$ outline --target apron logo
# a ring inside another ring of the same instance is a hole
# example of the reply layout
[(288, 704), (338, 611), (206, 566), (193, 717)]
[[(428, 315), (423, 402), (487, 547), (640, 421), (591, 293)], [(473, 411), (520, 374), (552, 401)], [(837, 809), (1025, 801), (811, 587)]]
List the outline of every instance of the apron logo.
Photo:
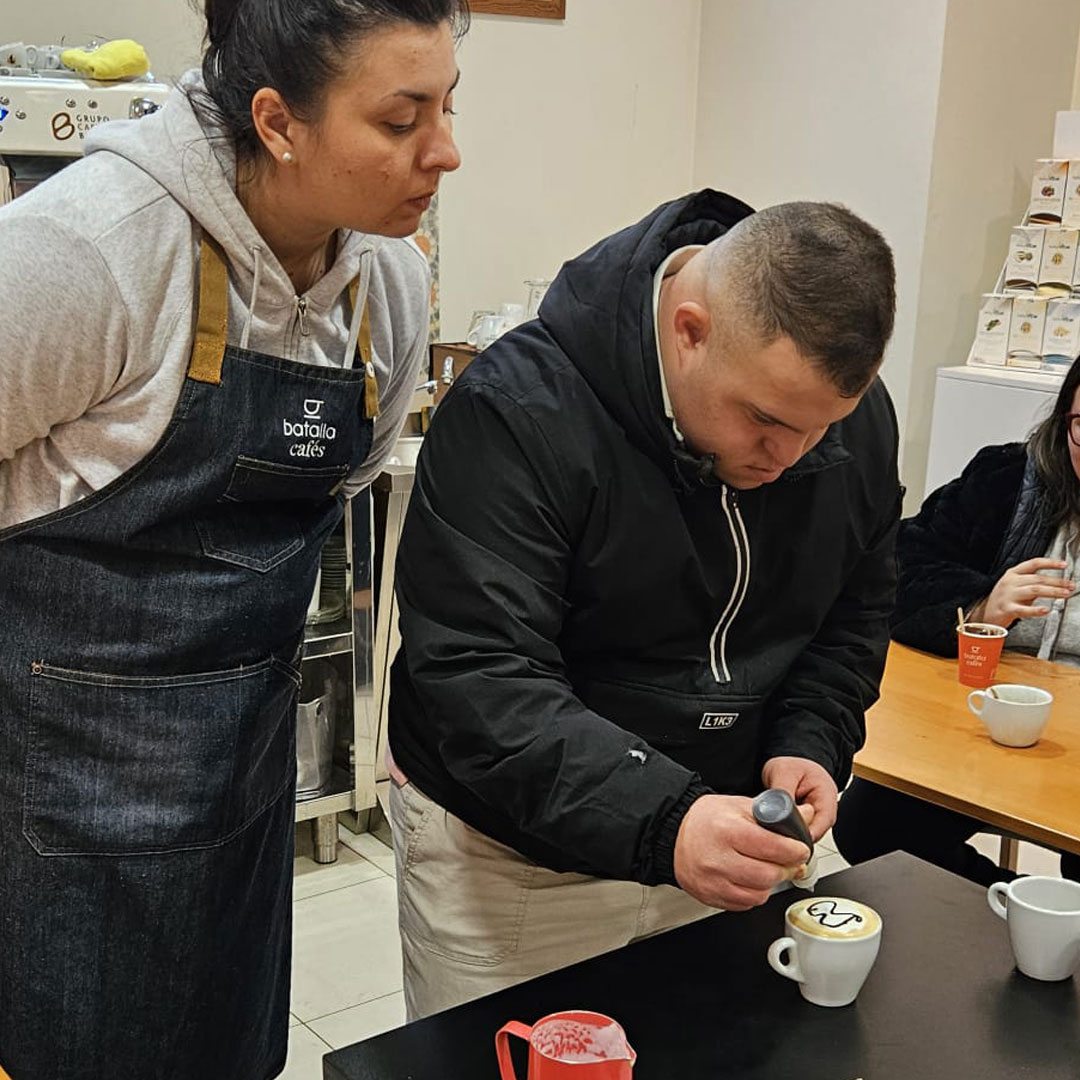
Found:
[(298, 439), (289, 449), (289, 456), (296, 458), (322, 458), (326, 451), (325, 443), (334, 441), (337, 436), (337, 428), (322, 420), (323, 399), (303, 399), (303, 419), (292, 421), (283, 418), (283, 434), (288, 439)]
[(732, 727), (739, 717), (739, 713), (704, 713), (699, 728), (701, 730), (709, 730), (726, 729)]

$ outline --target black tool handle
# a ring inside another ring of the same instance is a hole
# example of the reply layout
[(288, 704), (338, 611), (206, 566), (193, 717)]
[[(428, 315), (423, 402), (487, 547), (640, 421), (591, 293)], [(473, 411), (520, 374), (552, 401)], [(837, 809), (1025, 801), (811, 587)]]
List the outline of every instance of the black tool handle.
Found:
[(752, 810), (755, 821), (763, 827), (778, 834), (806, 843), (812, 856), (814, 849), (814, 845), (810, 832), (791, 795), (785, 789), (766, 789), (755, 797), (752, 804)]

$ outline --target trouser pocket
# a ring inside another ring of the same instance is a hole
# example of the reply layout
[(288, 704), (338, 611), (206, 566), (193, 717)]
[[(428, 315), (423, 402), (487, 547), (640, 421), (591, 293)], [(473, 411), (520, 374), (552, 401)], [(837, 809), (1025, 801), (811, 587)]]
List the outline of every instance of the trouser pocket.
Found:
[(399, 812), (393, 826), (403, 830), (399, 851), (399, 910), (403, 933), (433, 954), (466, 964), (482, 966), (497, 965), (519, 947), (530, 885), (539, 867), (511, 849), (485, 836), (427, 798), (411, 783), (395, 791), (391, 797)]

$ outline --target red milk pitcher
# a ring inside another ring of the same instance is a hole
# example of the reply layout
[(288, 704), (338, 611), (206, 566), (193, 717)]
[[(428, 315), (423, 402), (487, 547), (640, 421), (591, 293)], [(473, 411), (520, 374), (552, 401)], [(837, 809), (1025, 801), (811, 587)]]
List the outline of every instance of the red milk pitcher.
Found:
[(618, 1023), (606, 1015), (585, 1011), (565, 1011), (546, 1016), (531, 1026), (515, 1021), (506, 1023), (496, 1035), (496, 1051), (502, 1080), (517, 1080), (510, 1055), (509, 1036), (514, 1035), (529, 1041), (527, 1080), (631, 1080), (636, 1054), (627, 1041), (624, 1031)]

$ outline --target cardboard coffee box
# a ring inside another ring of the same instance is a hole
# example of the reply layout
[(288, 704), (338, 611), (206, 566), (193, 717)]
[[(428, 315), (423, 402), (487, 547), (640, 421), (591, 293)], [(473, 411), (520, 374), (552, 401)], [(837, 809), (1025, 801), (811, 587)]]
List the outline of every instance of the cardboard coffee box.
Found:
[(1008, 257), (1006, 262), (1005, 281), (1006, 290), (1010, 292), (1033, 292), (1037, 286), (1043, 251), (1046, 228), (1039, 226), (1017, 226), (1012, 229), (1010, 236)]
[(1036, 162), (1027, 219), (1034, 224), (1061, 224), (1069, 169), (1068, 160), (1048, 159), (1041, 159)]
[(1069, 164), (1068, 178), (1062, 218), (1062, 225), (1069, 228), (1080, 228), (1080, 160), (1071, 160)]
[(1043, 367), (1056, 370), (1067, 369), (1080, 354), (1080, 300), (1052, 300), (1048, 302), (1043, 340)]
[(1039, 272), (1039, 290), (1041, 294), (1067, 295), (1070, 291), (1077, 259), (1077, 251), (1080, 244), (1080, 230), (1063, 228), (1047, 227), (1045, 233)]
[(1006, 365), (1013, 303), (1013, 297), (994, 294), (985, 294), (981, 302), (975, 341), (971, 351), (970, 360), (972, 364), (1002, 366)]
[(1007, 362), (1009, 366), (1028, 368), (1038, 368), (1042, 366), (1042, 342), (1048, 302), (1045, 298), (1014, 297), (1008, 344), (1008, 355)]

